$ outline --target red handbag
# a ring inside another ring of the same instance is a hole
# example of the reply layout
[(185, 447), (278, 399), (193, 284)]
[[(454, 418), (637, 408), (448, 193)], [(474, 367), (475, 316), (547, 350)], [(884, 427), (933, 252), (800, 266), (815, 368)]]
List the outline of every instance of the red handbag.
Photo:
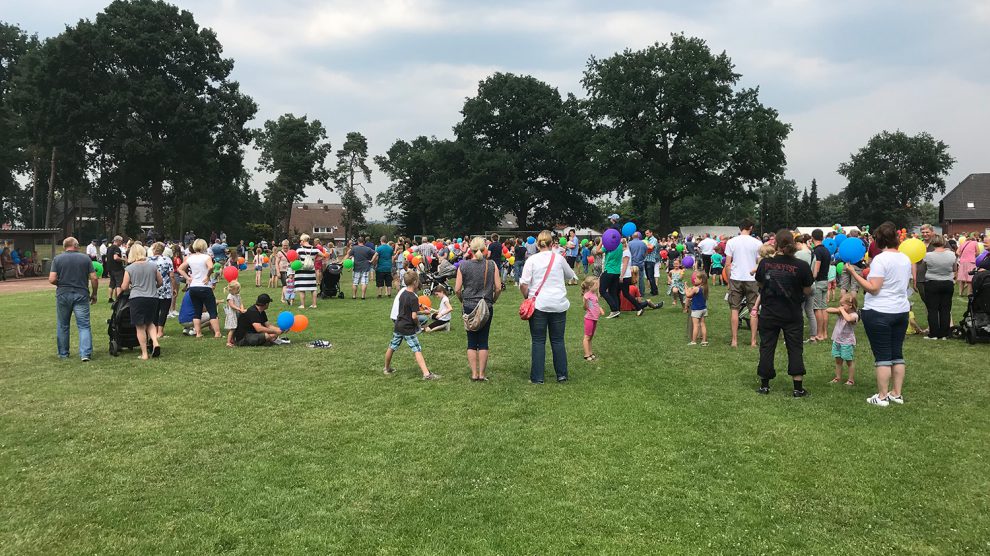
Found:
[(535, 301), (547, 279), (551, 269), (554, 263), (556, 254), (553, 252), (551, 258), (540, 286), (532, 297), (529, 297), (522, 301), (519, 310), (519, 315), (522, 320), (529, 320), (532, 316), (535, 310)]

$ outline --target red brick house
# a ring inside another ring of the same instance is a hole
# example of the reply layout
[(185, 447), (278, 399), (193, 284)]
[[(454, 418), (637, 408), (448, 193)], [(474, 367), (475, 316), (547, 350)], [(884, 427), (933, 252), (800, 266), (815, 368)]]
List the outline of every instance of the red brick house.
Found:
[(324, 241), (345, 242), (344, 229), (342, 223), (343, 206), (339, 204), (324, 203), (322, 199), (314, 203), (294, 203), (290, 215), (289, 230), (293, 235), (306, 234)]
[(969, 175), (945, 196), (939, 204), (939, 219), (943, 229), (943, 233), (954, 236), (966, 232), (982, 232), (990, 230), (990, 173), (981, 173)]

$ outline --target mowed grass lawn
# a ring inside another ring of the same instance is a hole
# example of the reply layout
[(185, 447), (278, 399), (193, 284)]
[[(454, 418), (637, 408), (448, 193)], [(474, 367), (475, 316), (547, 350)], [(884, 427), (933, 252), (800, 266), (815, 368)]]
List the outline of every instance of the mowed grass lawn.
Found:
[[(422, 337), (426, 360), (442, 381), (422, 382), (406, 345), (396, 357), (397, 376), (382, 376), (382, 357), (391, 333), (390, 300), (322, 300), (318, 310), (307, 310), (311, 327), (283, 347), (226, 349), (220, 340), (183, 338), (170, 320), (162, 359), (143, 363), (130, 353), (112, 359), (107, 353), (105, 288), (93, 316), (96, 358), (84, 366), (75, 355), (67, 362), (56, 359), (53, 292), (2, 295), (0, 305), (0, 552), (8, 554), (164, 553), (477, 554), (757, 554), (958, 554), (990, 552), (990, 388), (986, 384), (990, 347), (907, 338), (906, 405), (877, 408), (864, 403), (875, 387), (866, 335), (859, 331), (857, 386), (829, 385), (833, 367), (826, 344), (806, 347), (808, 399), (792, 399), (781, 345), (772, 395), (755, 395), (757, 350), (728, 348), (728, 312), (719, 287), (712, 290), (709, 348), (686, 347), (684, 314), (669, 308), (601, 323), (595, 349), (602, 359), (590, 365), (581, 359), (579, 289), (573, 288), (567, 335), (571, 382), (533, 386), (528, 383), (530, 341), (526, 324), (515, 316), (520, 296), (511, 288), (496, 305), (489, 384), (468, 381), (463, 330)], [(331, 350), (308, 349), (305, 342), (319, 338), (333, 342)], [(259, 292), (245, 287), (246, 304)]]

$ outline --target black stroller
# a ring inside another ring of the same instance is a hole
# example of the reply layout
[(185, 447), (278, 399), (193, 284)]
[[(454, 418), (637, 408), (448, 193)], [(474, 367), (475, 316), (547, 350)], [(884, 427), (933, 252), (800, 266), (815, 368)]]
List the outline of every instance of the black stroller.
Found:
[(952, 332), (954, 336), (963, 338), (970, 344), (975, 344), (979, 342), (990, 342), (990, 271), (976, 271), (972, 283), (972, 292), (968, 299), (967, 308), (962, 319)]
[(339, 288), (342, 269), (341, 265), (337, 263), (330, 263), (324, 267), (321, 279), (319, 297), (323, 299), (328, 299), (336, 297), (343, 299), (345, 294)]
[(449, 295), (452, 291), (451, 286), (447, 284), (447, 280), (456, 276), (457, 272), (457, 268), (445, 258), (439, 258), (437, 273), (433, 273), (429, 271), (429, 267), (424, 264), (420, 264), (420, 280), (425, 295), (430, 295), (437, 285), (442, 286)]
[(128, 291), (122, 291), (112, 306), (112, 314), (108, 320), (109, 354), (116, 357), (123, 348), (132, 349), (139, 347), (136, 330), (130, 320), (129, 301), (129, 295)]

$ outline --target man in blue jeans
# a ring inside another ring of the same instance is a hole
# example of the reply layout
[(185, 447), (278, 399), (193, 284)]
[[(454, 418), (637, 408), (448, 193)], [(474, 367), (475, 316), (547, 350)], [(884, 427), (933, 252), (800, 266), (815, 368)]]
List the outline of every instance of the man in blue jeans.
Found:
[(632, 239), (628, 244), (628, 248), (630, 252), (631, 258), (630, 265), (639, 269), (639, 274), (637, 286), (641, 292), (645, 290), (646, 275), (645, 264), (645, 259), (647, 252), (647, 244), (641, 239), (641, 235), (638, 231), (633, 234)]
[[(48, 281), (56, 287), (57, 345), (58, 355), (61, 359), (68, 358), (70, 343), (70, 319), (74, 313), (79, 335), (79, 354), (83, 362), (88, 362), (92, 355), (93, 348), (90, 324), (90, 305), (96, 303), (99, 284), (92, 262), (88, 256), (78, 251), (78, 241), (73, 237), (67, 237), (63, 242), (64, 252), (53, 259)], [(91, 294), (87, 287), (91, 287)]]

